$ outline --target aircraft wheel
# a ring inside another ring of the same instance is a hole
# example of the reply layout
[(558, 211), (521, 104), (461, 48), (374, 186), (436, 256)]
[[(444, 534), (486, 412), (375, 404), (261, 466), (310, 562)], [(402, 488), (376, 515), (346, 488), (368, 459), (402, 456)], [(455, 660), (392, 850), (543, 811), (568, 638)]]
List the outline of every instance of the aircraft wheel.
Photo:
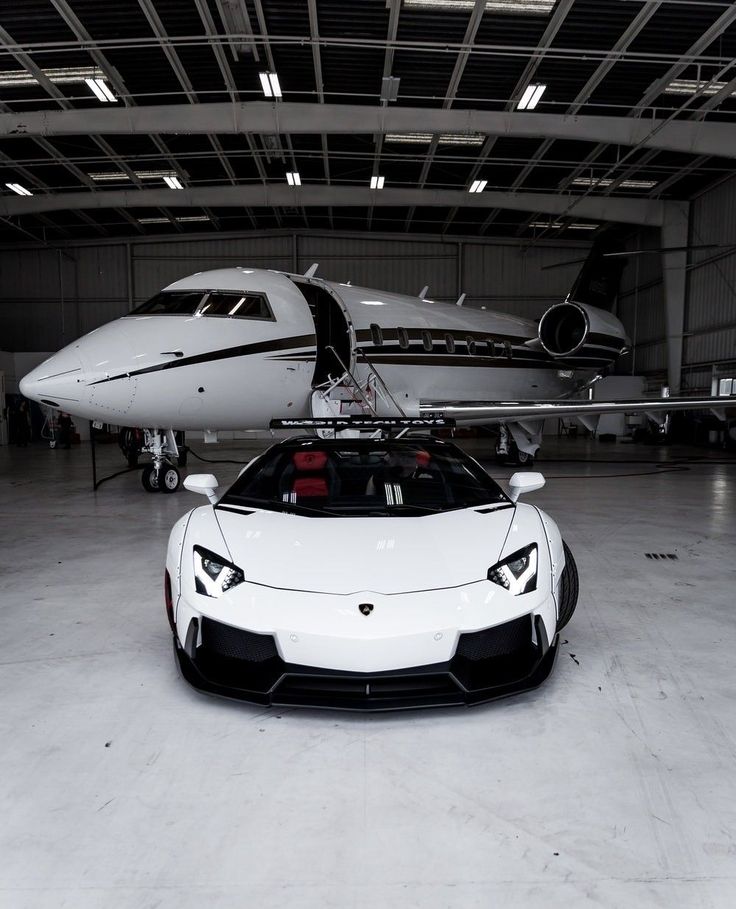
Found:
[(571, 551), (563, 539), (563, 545), (565, 556), (565, 567), (562, 574), (560, 589), (559, 616), (557, 624), (557, 632), (561, 631), (571, 619), (577, 604), (579, 589), (579, 581), (577, 567)]
[(173, 493), (177, 491), (181, 483), (181, 478), (178, 470), (172, 466), (168, 466), (161, 470), (159, 474), (159, 488), (162, 493)]
[(141, 476), (141, 481), (144, 489), (150, 493), (159, 492), (161, 488), (160, 481), (160, 472), (156, 470), (155, 465), (147, 465), (143, 470)]
[(508, 454), (507, 459), (513, 464), (518, 466), (529, 467), (533, 466), (534, 460), (534, 456), (526, 452), (520, 450), (517, 445), (513, 443)]

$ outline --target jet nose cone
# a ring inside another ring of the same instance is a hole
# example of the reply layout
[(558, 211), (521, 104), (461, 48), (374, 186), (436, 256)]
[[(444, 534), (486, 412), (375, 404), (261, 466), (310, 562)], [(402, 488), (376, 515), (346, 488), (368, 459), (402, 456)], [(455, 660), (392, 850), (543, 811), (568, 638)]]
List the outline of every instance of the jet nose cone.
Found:
[(84, 387), (81, 361), (73, 350), (66, 348), (48, 359), (21, 379), (19, 385), (20, 392), (27, 398), (45, 404), (65, 409), (81, 400), (81, 392)]

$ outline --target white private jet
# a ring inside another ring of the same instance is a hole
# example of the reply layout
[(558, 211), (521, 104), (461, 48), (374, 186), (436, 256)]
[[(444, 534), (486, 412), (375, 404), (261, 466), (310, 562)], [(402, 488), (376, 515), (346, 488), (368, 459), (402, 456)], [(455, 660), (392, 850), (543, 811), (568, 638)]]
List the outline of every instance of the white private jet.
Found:
[(685, 408), (722, 409), (722, 398), (690, 398), (605, 402), (571, 397), (594, 383), (629, 346), (623, 324), (608, 311), (615, 297), (623, 261), (606, 259), (594, 247), (567, 299), (547, 309), (539, 322), (499, 313), (426, 300), (426, 287), (418, 298), (315, 278), (316, 265), (304, 275), (241, 267), (201, 272), (175, 282), (125, 316), (100, 327), (59, 351), (21, 380), (20, 391), (30, 399), (92, 421), (145, 428), (145, 449), (153, 458), (141, 477), (147, 491), (174, 491), (179, 485), (175, 431), (204, 431), (206, 440), (214, 440), (217, 431), (268, 428), (274, 415), (288, 417), (295, 427), (351, 415), (370, 417), (445, 417), (466, 424), (500, 424), (501, 446), (509, 444), (518, 463), (529, 463), (539, 448), (545, 417), (576, 417), (588, 426), (600, 413), (641, 411), (648, 414)]

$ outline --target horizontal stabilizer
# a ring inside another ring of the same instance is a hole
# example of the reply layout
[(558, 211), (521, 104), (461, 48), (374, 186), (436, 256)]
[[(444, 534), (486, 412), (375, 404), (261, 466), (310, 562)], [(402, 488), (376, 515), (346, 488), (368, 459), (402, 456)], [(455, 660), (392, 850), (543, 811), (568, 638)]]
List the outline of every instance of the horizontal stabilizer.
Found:
[(586, 417), (610, 413), (649, 413), (685, 410), (722, 410), (726, 404), (723, 397), (669, 397), (665, 398), (612, 401), (571, 399), (543, 401), (493, 402), (420, 402), (420, 415), (451, 418), (459, 424), (487, 424), (523, 420), (568, 417)]

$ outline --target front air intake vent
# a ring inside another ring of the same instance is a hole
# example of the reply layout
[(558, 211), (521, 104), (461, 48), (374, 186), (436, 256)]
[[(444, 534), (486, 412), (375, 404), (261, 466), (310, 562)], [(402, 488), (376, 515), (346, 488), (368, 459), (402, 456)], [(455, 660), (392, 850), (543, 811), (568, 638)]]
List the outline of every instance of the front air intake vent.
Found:
[(202, 646), (209, 654), (231, 659), (236, 659), (259, 663), (275, 658), (278, 654), (273, 636), (265, 634), (260, 634), (240, 629), (214, 621), (205, 617), (202, 621)]

